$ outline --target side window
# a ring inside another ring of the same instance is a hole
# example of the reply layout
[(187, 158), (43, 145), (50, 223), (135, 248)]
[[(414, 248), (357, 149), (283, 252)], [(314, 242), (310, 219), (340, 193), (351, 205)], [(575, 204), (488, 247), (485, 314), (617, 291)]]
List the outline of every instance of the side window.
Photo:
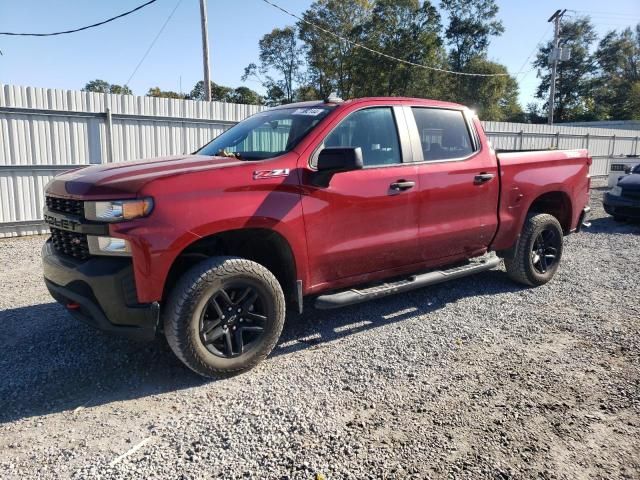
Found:
[(432, 161), (466, 157), (474, 151), (471, 139), (464, 116), (462, 111), (430, 108), (411, 107), (412, 109), (420, 137), (424, 159), (426, 161)]
[(392, 107), (373, 107), (354, 112), (348, 116), (325, 138), (323, 148), (330, 147), (358, 147), (362, 149), (364, 166), (390, 165), (402, 163), (399, 139)]

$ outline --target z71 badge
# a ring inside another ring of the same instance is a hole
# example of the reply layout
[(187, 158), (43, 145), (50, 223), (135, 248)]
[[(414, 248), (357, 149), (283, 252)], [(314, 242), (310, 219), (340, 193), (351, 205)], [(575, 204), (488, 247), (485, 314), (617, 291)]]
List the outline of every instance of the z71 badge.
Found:
[(285, 177), (289, 175), (291, 169), (285, 168), (287, 169), (282, 169), (264, 170), (254, 171), (253, 178), (254, 180), (274, 178), (275, 177)]

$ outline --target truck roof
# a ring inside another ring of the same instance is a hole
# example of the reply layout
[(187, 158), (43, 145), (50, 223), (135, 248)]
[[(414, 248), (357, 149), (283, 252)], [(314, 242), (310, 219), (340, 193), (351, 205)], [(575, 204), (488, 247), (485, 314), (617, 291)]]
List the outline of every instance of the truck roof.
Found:
[(463, 105), (455, 103), (429, 99), (422, 98), (402, 97), (364, 97), (360, 98), (352, 99), (342, 101), (316, 100), (280, 105), (272, 108), (273, 109), (295, 108), (310, 107), (325, 105), (344, 105), (374, 103), (391, 100), (395, 101), (408, 102), (423, 106), (434, 107), (442, 107), (458, 109), (462, 109), (467, 108)]

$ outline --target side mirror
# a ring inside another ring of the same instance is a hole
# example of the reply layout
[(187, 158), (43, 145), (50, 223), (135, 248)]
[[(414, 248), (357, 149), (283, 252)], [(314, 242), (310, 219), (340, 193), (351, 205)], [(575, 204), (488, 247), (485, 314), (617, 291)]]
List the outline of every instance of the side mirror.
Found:
[(359, 170), (363, 168), (363, 159), (361, 147), (329, 147), (320, 151), (317, 162), (317, 170), (312, 180), (312, 184), (319, 187), (328, 187), (331, 178), (337, 173)]
[(631, 166), (625, 166), (624, 169), (624, 173), (626, 174), (630, 174), (632, 170)]

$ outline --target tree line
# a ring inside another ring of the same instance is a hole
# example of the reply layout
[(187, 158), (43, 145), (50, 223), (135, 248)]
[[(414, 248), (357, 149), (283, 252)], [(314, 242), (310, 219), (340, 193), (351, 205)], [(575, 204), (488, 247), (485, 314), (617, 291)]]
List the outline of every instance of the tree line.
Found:
[[(245, 68), (242, 81), (251, 79), (260, 83), (265, 93), (261, 95), (247, 87), (231, 88), (211, 83), (213, 100), (273, 106), (298, 101), (326, 98), (333, 91), (343, 98), (370, 96), (407, 96), (431, 98), (461, 103), (476, 109), (484, 119), (500, 121), (541, 122), (546, 120), (551, 65), (549, 55), (553, 46), (551, 41), (541, 45), (531, 67), (536, 70), (539, 82), (535, 97), (544, 103), (532, 102), (523, 109), (518, 100), (518, 81), (503, 64), (489, 59), (488, 52), (491, 40), (505, 32), (495, 0), (441, 0), (438, 8), (428, 0), (316, 0), (303, 14), (296, 24), (275, 28), (260, 39), (258, 59)], [(571, 59), (559, 62), (555, 118), (559, 121), (625, 119), (640, 119), (640, 26), (608, 33), (599, 40), (589, 17), (563, 19), (560, 45), (571, 50)], [(204, 98), (203, 82), (198, 82), (189, 93), (163, 91), (156, 87), (149, 89), (149, 96), (200, 100)], [(95, 81), (87, 84), (84, 90), (132, 93), (126, 87)], [(501, 74), (497, 76), (462, 76), (424, 68), (419, 65), (474, 74)]]

